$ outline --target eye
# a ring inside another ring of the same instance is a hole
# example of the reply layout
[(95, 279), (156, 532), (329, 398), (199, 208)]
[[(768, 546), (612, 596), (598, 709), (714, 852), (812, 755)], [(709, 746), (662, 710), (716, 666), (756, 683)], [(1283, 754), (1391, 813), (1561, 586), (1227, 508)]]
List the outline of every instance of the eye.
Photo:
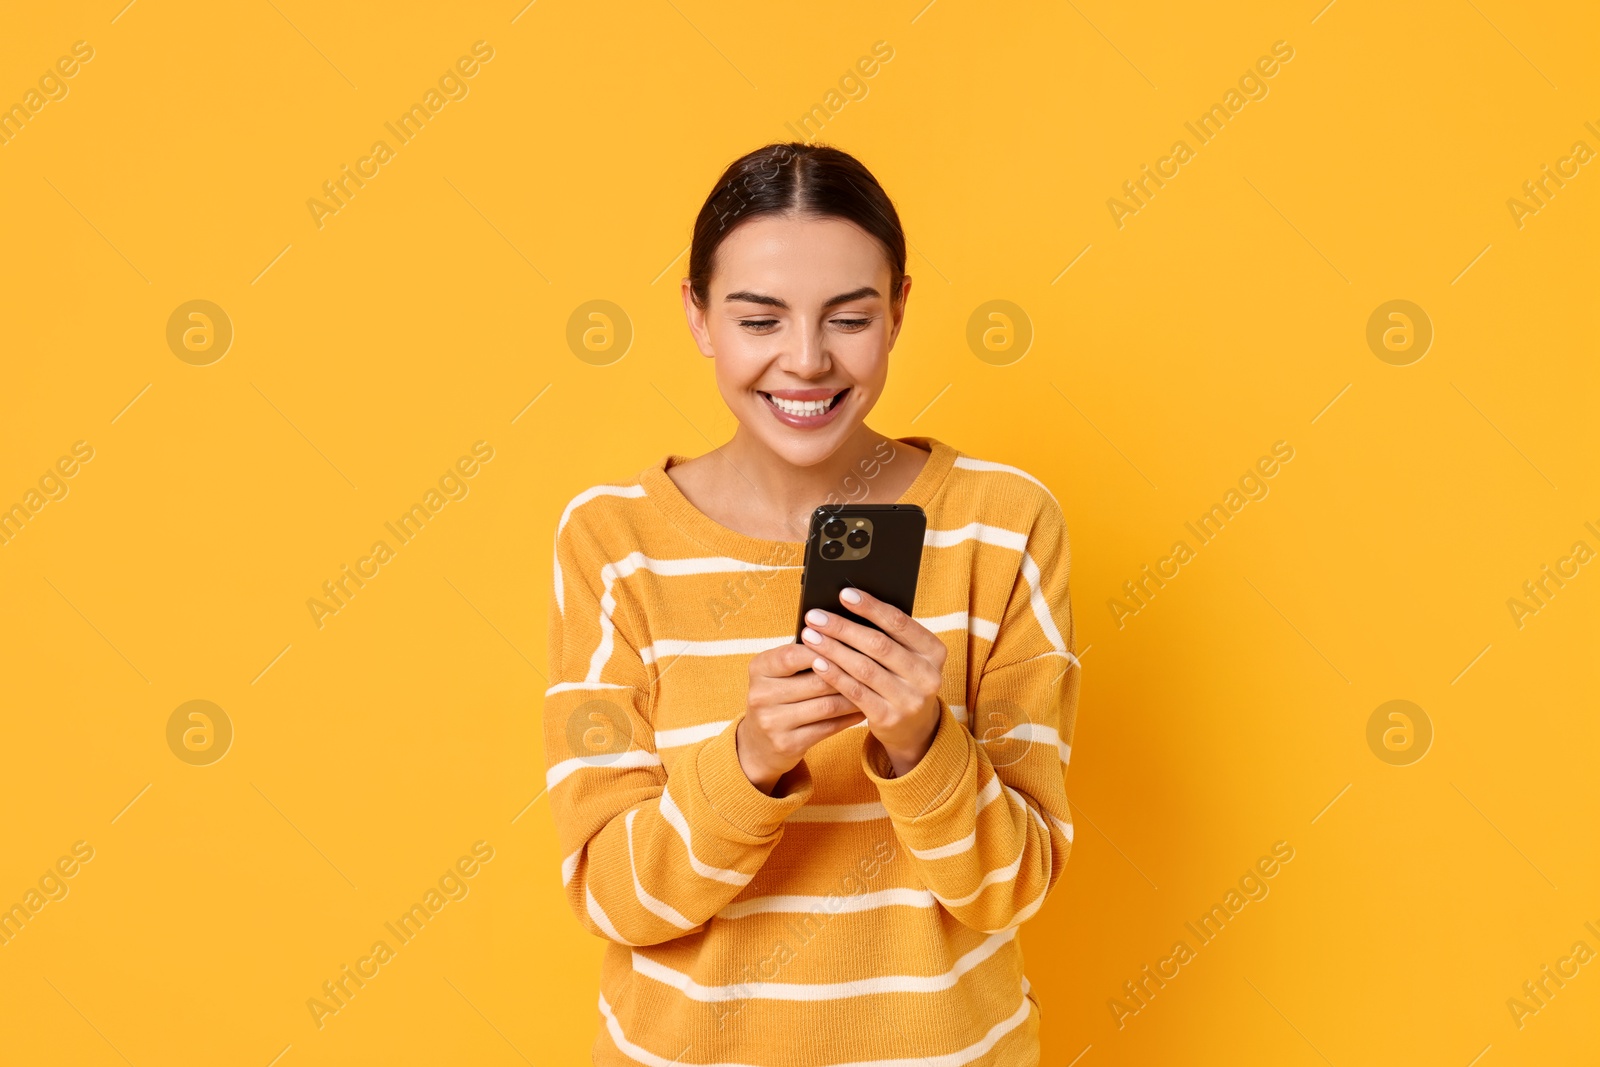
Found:
[(777, 319), (767, 318), (769, 319), (744, 320), (740, 320), (739, 325), (753, 332), (764, 332), (777, 324)]
[(872, 322), (872, 318), (841, 318), (832, 320), (835, 325), (848, 329), (854, 330), (858, 330), (868, 326)]

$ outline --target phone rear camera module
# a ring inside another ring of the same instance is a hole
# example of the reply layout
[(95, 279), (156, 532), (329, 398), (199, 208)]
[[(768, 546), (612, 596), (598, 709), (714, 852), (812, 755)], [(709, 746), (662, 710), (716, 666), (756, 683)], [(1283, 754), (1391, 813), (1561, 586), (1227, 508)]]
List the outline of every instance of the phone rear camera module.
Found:
[(846, 524), (841, 520), (836, 518), (829, 521), (823, 526), (822, 531), (824, 535), (830, 538), (839, 538), (843, 537), (846, 531)]
[(844, 546), (839, 540), (828, 540), (823, 542), (820, 548), (820, 553), (823, 558), (830, 560), (835, 560), (841, 557), (845, 552)]
[(860, 549), (865, 547), (869, 543), (870, 537), (866, 530), (858, 529), (850, 532), (846, 539), (849, 546), (854, 549)]

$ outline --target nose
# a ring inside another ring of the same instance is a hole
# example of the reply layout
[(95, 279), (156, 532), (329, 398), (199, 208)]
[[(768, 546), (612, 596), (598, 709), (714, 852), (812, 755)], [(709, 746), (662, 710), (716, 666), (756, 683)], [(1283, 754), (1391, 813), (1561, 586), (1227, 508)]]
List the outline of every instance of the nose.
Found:
[(823, 332), (819, 323), (814, 327), (808, 325), (792, 334), (793, 342), (786, 346), (778, 361), (780, 368), (800, 378), (807, 379), (821, 376), (831, 370), (831, 358), (826, 350)]

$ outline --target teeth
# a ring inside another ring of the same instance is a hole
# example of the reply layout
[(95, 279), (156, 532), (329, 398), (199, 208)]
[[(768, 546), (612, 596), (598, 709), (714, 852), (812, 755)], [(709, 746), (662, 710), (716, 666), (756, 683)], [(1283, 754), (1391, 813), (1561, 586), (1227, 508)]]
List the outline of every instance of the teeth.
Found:
[(816, 401), (793, 401), (769, 395), (769, 400), (783, 412), (797, 416), (814, 416), (826, 412), (835, 398), (831, 397)]

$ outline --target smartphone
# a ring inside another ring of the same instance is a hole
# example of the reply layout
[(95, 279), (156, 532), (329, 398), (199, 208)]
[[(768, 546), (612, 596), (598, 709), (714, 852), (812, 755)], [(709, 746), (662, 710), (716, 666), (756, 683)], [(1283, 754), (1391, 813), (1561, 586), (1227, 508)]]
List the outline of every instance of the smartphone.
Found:
[(878, 630), (877, 624), (850, 611), (838, 596), (843, 589), (853, 586), (896, 607), (907, 614), (912, 614), (926, 531), (926, 515), (921, 507), (913, 504), (836, 504), (819, 506), (812, 514), (805, 549), (802, 589), (794, 640), (800, 642), (806, 612), (816, 607)]

